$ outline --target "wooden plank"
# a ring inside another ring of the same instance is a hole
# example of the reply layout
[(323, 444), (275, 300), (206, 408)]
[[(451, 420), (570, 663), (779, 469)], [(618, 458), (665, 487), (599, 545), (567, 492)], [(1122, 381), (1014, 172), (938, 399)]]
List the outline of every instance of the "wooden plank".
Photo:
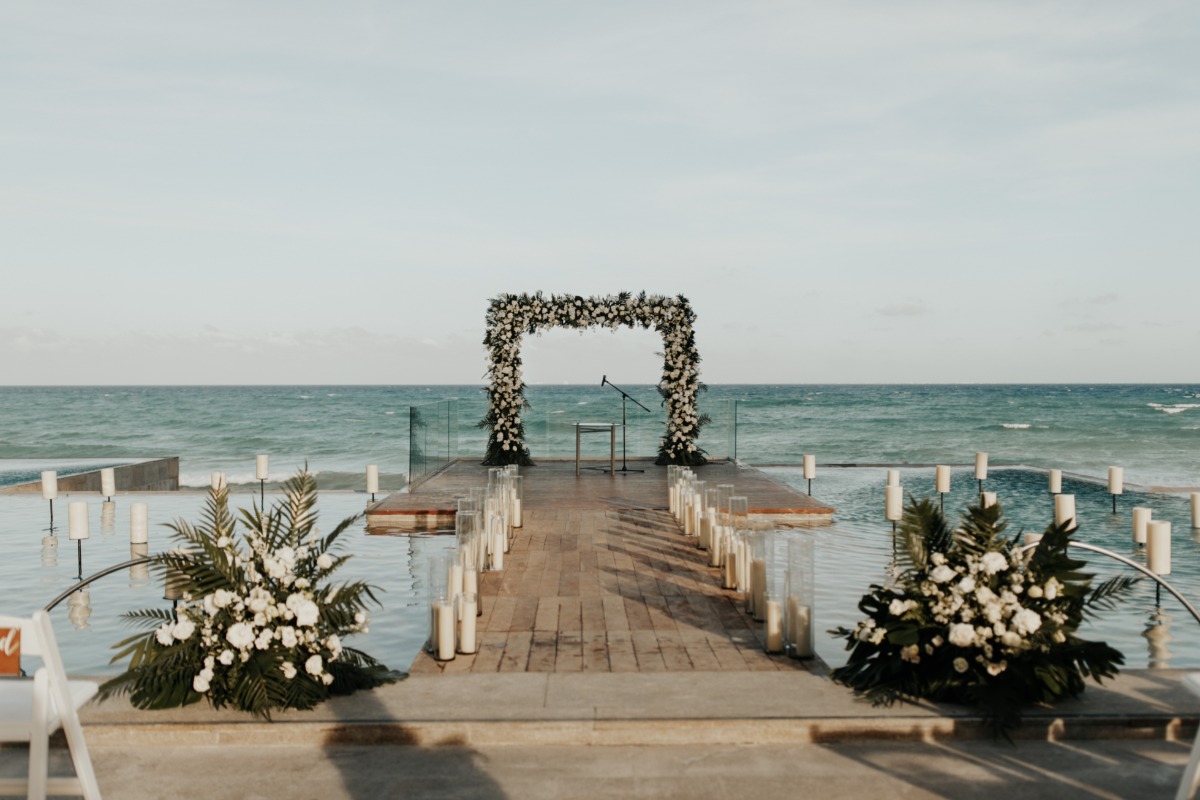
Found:
[(471, 669), (473, 673), (488, 672), (495, 672), (499, 670), (505, 647), (506, 635), (493, 632), (484, 632), (480, 637), (479, 650), (473, 659)]
[(560, 599), (556, 596), (543, 596), (539, 598), (534, 626), (534, 631), (558, 631), (559, 608)]
[(499, 672), (527, 672), (533, 633), (525, 631), (515, 631), (507, 634), (504, 644), (503, 652), (499, 665)]
[(581, 645), (582, 651), (582, 670), (588, 672), (610, 672), (609, 650), (607, 635), (603, 632), (585, 632), (582, 637)]
[(639, 672), (639, 663), (636, 657), (631, 632), (627, 631), (610, 631), (607, 635), (607, 648), (610, 667), (611, 672)]
[(583, 670), (584, 660), (584, 651), (583, 634), (576, 632), (560, 632), (557, 639), (557, 651), (554, 666), (554, 672), (578, 672)]
[(645, 672), (657, 672), (666, 671), (666, 665), (663, 660), (657, 635), (653, 631), (645, 630), (635, 630), (630, 633), (634, 652), (637, 661), (638, 671)]
[(553, 672), (555, 669), (558, 633), (554, 631), (535, 630), (532, 635), (532, 641), (530, 646), (528, 663), (526, 670), (530, 672)]

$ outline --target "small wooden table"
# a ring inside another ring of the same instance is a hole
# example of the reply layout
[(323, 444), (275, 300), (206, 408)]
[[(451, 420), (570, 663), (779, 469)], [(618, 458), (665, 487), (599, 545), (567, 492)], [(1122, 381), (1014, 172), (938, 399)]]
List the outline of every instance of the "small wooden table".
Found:
[(581, 434), (603, 432), (607, 431), (610, 435), (610, 465), (608, 469), (610, 476), (615, 474), (615, 434), (618, 424), (614, 423), (584, 422), (576, 422), (575, 427), (576, 450), (575, 467), (576, 475), (580, 475), (581, 447)]

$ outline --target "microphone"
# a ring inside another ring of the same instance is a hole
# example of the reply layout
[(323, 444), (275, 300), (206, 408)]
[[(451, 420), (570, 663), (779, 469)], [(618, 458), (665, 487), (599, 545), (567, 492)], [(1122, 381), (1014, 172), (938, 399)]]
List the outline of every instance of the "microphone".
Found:
[(602, 386), (606, 385), (607, 381), (606, 375), (602, 376), (602, 381), (600, 385)]

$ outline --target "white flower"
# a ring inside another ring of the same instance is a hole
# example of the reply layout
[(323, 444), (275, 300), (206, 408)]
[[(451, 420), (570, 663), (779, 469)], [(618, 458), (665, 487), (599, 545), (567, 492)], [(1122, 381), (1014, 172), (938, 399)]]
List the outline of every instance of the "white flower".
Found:
[(1044, 589), (1044, 594), (1047, 600), (1052, 600), (1056, 599), (1061, 584), (1052, 576), (1046, 583)]
[(936, 566), (940, 566), (946, 564), (946, 560), (945, 555), (939, 552), (934, 552), (930, 558), (931, 562)]
[(1011, 649), (1019, 648), (1022, 642), (1021, 636), (1011, 631), (1009, 631), (1002, 634), (1000, 638), (1003, 645)]
[(296, 616), (296, 625), (303, 627), (310, 627), (316, 625), (319, 617), (319, 608), (313, 601), (305, 599), (293, 609)]
[(322, 673), (323, 663), (321, 657), (318, 655), (312, 655), (305, 663), (305, 670), (309, 675), (318, 676)]
[(294, 678), (297, 673), (296, 667), (290, 662), (282, 662), (281, 669), (285, 678), (289, 680)]
[(290, 626), (285, 626), (280, 629), (280, 640), (284, 647), (293, 648), (297, 645), (297, 638), (295, 629)]
[(331, 660), (336, 659), (340, 654), (342, 650), (342, 646), (340, 642), (340, 638), (335, 634), (331, 634), (324, 642), (325, 646), (329, 649), (332, 655)]
[(165, 623), (156, 630), (155, 636), (158, 643), (163, 646), (169, 646), (174, 643), (174, 638), (172, 634), (172, 627), (170, 623)]
[(364, 612), (359, 611), (355, 613), (354, 618), (355, 622), (360, 625), (366, 622), (367, 617)]
[(954, 658), (953, 666), (956, 671), (960, 673), (965, 673), (969, 666), (968, 661), (962, 657)]
[(272, 630), (269, 628), (263, 628), (259, 633), (255, 642), (255, 647), (260, 650), (266, 650), (269, 646), (274, 637)]
[(911, 601), (907, 600), (903, 600), (896, 598), (898, 599), (893, 599), (889, 605), (889, 613), (893, 616), (900, 617), (910, 608), (915, 604)]
[(968, 576), (962, 579), (957, 585), (957, 590), (964, 594), (969, 594), (974, 591), (976, 587), (976, 583), (974, 577)]
[(981, 566), (988, 575), (992, 575), (1006, 568), (1008, 564), (1007, 560), (1002, 553), (992, 551), (984, 554), (981, 559)]
[(914, 663), (920, 663), (919, 646), (914, 644), (901, 648), (900, 654), (903, 661)]
[(182, 641), (190, 638), (195, 631), (196, 626), (188, 617), (184, 617), (175, 623), (171, 630), (171, 634), (173, 638)]
[(216, 546), (221, 549), (225, 549), (230, 545), (230, 541), (229, 537), (225, 536), (220, 536), (216, 542)]
[(318, 567), (323, 570), (328, 570), (334, 565), (334, 558), (327, 553), (323, 553), (317, 558), (316, 562)]
[(1022, 609), (1012, 617), (1012, 626), (1020, 633), (1024, 635), (1028, 635), (1037, 631), (1041, 626), (1041, 618), (1036, 612), (1030, 609)]
[(320, 679), (324, 685), (331, 685), (333, 681), (333, 676), (329, 673), (322, 674)]
[(948, 637), (951, 644), (960, 647), (968, 647), (974, 644), (975, 640), (975, 628), (968, 624), (955, 624), (950, 626)]
[(1028, 596), (1035, 599), (1040, 599), (1043, 595), (1043, 590), (1039, 585), (1033, 584), (1028, 589)]
[(224, 649), (220, 654), (218, 658), (221, 664), (228, 666), (231, 665), (234, 659), (234, 655), (232, 651), (228, 649)]
[(989, 663), (986, 668), (990, 675), (995, 676), (999, 674), (1005, 670), (1007, 665), (1006, 661), (1003, 660), (998, 663)]
[(244, 622), (239, 622), (229, 627), (225, 635), (226, 640), (237, 649), (243, 650), (251, 646), (254, 642), (256, 638), (252, 627), (248, 624)]
[(223, 589), (217, 589), (211, 596), (214, 605), (218, 608), (226, 608), (234, 598), (234, 594)]
[(945, 583), (954, 578), (956, 574), (955, 570), (946, 565), (938, 565), (930, 574), (930, 578), (937, 583)]
[(198, 693), (204, 693), (208, 691), (210, 687), (210, 678), (205, 676), (204, 671), (194, 677), (192, 687)]

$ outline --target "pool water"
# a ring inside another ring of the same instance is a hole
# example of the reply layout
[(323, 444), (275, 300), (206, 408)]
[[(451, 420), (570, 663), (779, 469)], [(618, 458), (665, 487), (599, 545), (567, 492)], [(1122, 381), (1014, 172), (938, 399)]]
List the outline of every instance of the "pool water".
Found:
[[(884, 582), (891, 562), (891, 524), (884, 519), (885, 468), (822, 468), (813, 483), (813, 495), (836, 508), (835, 525), (813, 531), (816, 538), (816, 630), (823, 632), (841, 626), (852, 627), (861, 617), (856, 604), (872, 583)], [(1153, 518), (1172, 521), (1172, 572), (1164, 577), (1194, 605), (1200, 604), (1200, 531), (1192, 529), (1188, 496), (1129, 492), (1119, 496), (1116, 515), (1105, 484), (1063, 476), (1063, 493), (1075, 494), (1079, 527), (1075, 539), (1106, 548), (1145, 565), (1145, 548), (1133, 543), (1131, 509), (1137, 505), (1153, 508)], [(1126, 667), (1200, 668), (1200, 624), (1167, 591), (1161, 591), (1161, 605), (1156, 605), (1155, 583), (1144, 578), (1117, 608), (1087, 622), (1079, 631), (1084, 638), (1106, 640), (1125, 655)], [(1008, 534), (1043, 531), (1053, 517), (1053, 503), (1044, 471), (1021, 468), (992, 468), (984, 488), (997, 493), (1009, 523)], [(956, 469), (944, 507), (953, 520), (968, 504), (977, 502), (978, 487), (972, 467)], [(1099, 554), (1076, 550), (1071, 554), (1088, 562), (1086, 570), (1097, 575), (1094, 584), (1114, 575), (1140, 575), (1134, 570)], [(907, 495), (938, 497), (934, 492), (934, 468), (901, 469), (901, 481)], [(845, 663), (844, 641), (819, 632), (816, 651), (833, 667)], [(802, 491), (808, 486), (800, 469), (774, 468), (765, 470)]]
[[(172, 546), (172, 532), (163, 525), (181, 518), (196, 523), (206, 500), (205, 493), (153, 493), (119, 494), (109, 505), (93, 494), (61, 495), (56, 504), (56, 534), (48, 540), (48, 504), (38, 495), (0, 496), (0, 610), (23, 617), (44, 606), (75, 583), (79, 572), (76, 544), (67, 538), (65, 508), (68, 500), (88, 500), (91, 536), (83, 542), (83, 576), (130, 559), (129, 513), (132, 502), (147, 503), (150, 525), (150, 553), (162, 552)], [(352, 636), (346, 643), (370, 654), (394, 669), (406, 670), (426, 639), (428, 626), (424, 593), (429, 557), (453, 550), (454, 536), (406, 536), (368, 535), (361, 520), (339, 538), (339, 547), (353, 556), (335, 575), (335, 580), (366, 580), (382, 590), (376, 593), (383, 606), (371, 609), (368, 633)], [(135, 633), (119, 616), (129, 610), (170, 605), (162, 596), (162, 586), (134, 567), (102, 578), (87, 587), (88, 607), (74, 606), (74, 596), (53, 609), (52, 619), (68, 672), (85, 675), (115, 675), (124, 669), (125, 664), (109, 664), (114, 644)], [(329, 532), (343, 519), (363, 512), (367, 497), (360, 493), (324, 492), (318, 497), (318, 529)], [(231, 509), (248, 507), (259, 498), (257, 494), (231, 494)]]

